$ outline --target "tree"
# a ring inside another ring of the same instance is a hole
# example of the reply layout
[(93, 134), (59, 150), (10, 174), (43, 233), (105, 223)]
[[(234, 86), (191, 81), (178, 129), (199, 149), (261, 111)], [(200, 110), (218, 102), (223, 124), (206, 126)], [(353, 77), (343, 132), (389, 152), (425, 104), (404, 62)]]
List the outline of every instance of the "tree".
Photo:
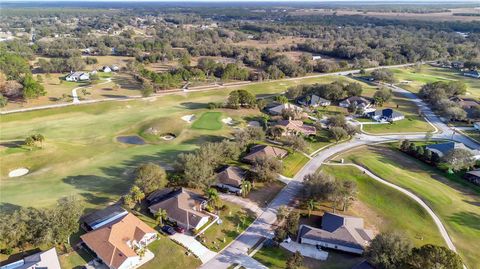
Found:
[(8, 103), (8, 99), (2, 94), (0, 92), (0, 108), (1, 108), (5, 107)]
[(379, 234), (372, 240), (365, 253), (367, 260), (377, 268), (382, 269), (395, 269), (402, 268), (406, 260), (410, 255), (412, 247), (412, 243), (407, 239), (403, 236), (397, 233), (384, 233)]
[(279, 223), (283, 222), (288, 215), (289, 214), (289, 210), (286, 205), (281, 205), (277, 210), (277, 215), (276, 213), (277, 219), (277, 220)]
[(424, 269), (428, 268), (443, 269), (459, 269), (463, 268), (463, 265), (461, 259), (458, 254), (451, 250), (447, 248), (442, 246), (437, 246), (428, 244), (418, 248), (414, 248), (411, 255), (408, 259), (409, 268), (416, 269)]
[(36, 78), (38, 79), (36, 79), (38, 83), (43, 83), (43, 79), (41, 75), (39, 74), (37, 74)]
[(273, 138), (274, 139), (276, 139), (282, 136), (285, 131), (284, 127), (279, 125), (275, 125), (267, 129), (267, 135)]
[(300, 214), (296, 211), (290, 211), (290, 212), (286, 218), (285, 223), (285, 228), (289, 235), (292, 237), (297, 233), (299, 225)]
[(349, 136), (348, 135), (344, 128), (338, 127), (333, 127), (329, 129), (329, 133), (330, 137), (334, 139), (337, 143), (341, 140)]
[(310, 217), (311, 213), (315, 208), (315, 200), (310, 198), (307, 202), (308, 213), (308, 217)]
[(149, 83), (145, 83), (143, 89), (142, 87), (141, 93), (143, 97), (149, 97), (153, 94), (154, 90), (152, 85)]
[(148, 164), (143, 164), (139, 166), (136, 170), (136, 176), (134, 184), (140, 188), (144, 193), (150, 193), (156, 190), (164, 188), (168, 183), (166, 174), (165, 170), (158, 165), (151, 163), (146, 163)]
[(342, 128), (347, 125), (346, 119), (345, 116), (341, 115), (334, 115), (327, 118), (326, 123), (328, 127), (342, 127)]
[(253, 162), (252, 166), (252, 170), (253, 178), (261, 182), (271, 182), (275, 181), (278, 177), (278, 173), (281, 173), (283, 166), (281, 162), (275, 158), (270, 157), (257, 157)]
[(136, 203), (140, 203), (145, 197), (145, 195), (138, 186), (134, 185), (130, 190), (130, 194), (132, 198), (132, 200)]
[(375, 104), (379, 106), (383, 106), (384, 103), (389, 101), (391, 99), (392, 95), (392, 90), (387, 88), (381, 87), (383, 88), (381, 88), (375, 92), (374, 96), (373, 96)]
[(241, 185), (242, 195), (244, 197), (246, 197), (251, 190), (252, 188), (252, 183), (250, 181), (246, 180), (244, 180)]
[(57, 244), (62, 243), (69, 242), (70, 235), (78, 231), (79, 225), (79, 220), (83, 212), (84, 208), (83, 202), (79, 200), (76, 196), (69, 196), (59, 199), (55, 208), (53, 209), (51, 217), (51, 228), (53, 232), (53, 236), (54, 240)]
[(29, 74), (24, 77), (22, 81), (23, 89), (23, 97), (26, 99), (37, 98), (46, 94), (45, 87), (35, 80), (34, 81), (33, 77)]
[(286, 264), (286, 269), (297, 269), (302, 267), (303, 263), (303, 257), (299, 251), (297, 251), (289, 257)]
[(446, 162), (452, 170), (457, 171), (467, 168), (473, 167), (475, 164), (475, 159), (473, 158), (473, 154), (470, 150), (459, 148), (450, 151), (442, 158), (444, 162)]
[(163, 226), (163, 221), (167, 219), (168, 216), (166, 210), (160, 208), (154, 215), (157, 226)]
[(123, 196), (123, 202), (124, 206), (130, 209), (134, 208), (135, 206), (135, 202), (130, 194), (126, 194), (128, 195)]
[(361, 95), (363, 91), (361, 84), (360, 84), (356, 82), (352, 82), (354, 83), (350, 83), (345, 86), (344, 89), (347, 93), (348, 98), (349, 97), (354, 96), (361, 96)]
[(288, 98), (283, 95), (278, 95), (275, 97), (275, 101), (282, 104), (287, 104), (288, 102)]
[(374, 79), (379, 81), (383, 81), (388, 83), (392, 83), (395, 81), (393, 72), (391, 70), (384, 68), (380, 69), (373, 70), (371, 74)]
[(217, 190), (213, 188), (209, 188), (208, 190), (207, 188), (206, 194), (208, 203), (211, 207), (215, 208), (217, 207), (219, 202), (220, 202), (220, 198)]
[(357, 186), (355, 182), (350, 180), (346, 180), (342, 182), (340, 193), (342, 197), (343, 203), (343, 211), (346, 211), (350, 205), (353, 200), (355, 199), (357, 191)]
[(299, 151), (305, 151), (308, 146), (307, 142), (303, 139), (303, 137), (295, 135), (287, 135), (289, 136), (285, 136), (284, 142), (286, 143), (284, 144), (290, 147), (294, 150)]

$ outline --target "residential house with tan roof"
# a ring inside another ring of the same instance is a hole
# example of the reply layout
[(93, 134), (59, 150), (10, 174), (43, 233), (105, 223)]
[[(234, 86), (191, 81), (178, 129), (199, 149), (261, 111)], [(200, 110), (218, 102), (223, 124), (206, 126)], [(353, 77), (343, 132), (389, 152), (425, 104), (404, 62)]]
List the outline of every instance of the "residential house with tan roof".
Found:
[(234, 166), (227, 166), (219, 171), (216, 177), (217, 179), (216, 185), (217, 187), (226, 189), (237, 194), (241, 194), (242, 192), (241, 186), (243, 182), (246, 178), (246, 171), (238, 167)]
[(207, 223), (210, 216), (203, 211), (206, 205), (206, 200), (200, 195), (184, 188), (175, 189), (173, 188), (167, 188), (153, 193), (146, 198), (150, 205), (149, 210), (153, 215), (161, 209), (166, 210), (169, 221), (177, 223), (177, 225), (182, 226), (187, 229), (195, 229), (197, 230)]
[(317, 228), (306, 225), (301, 225), (299, 229), (298, 238), (299, 243), (303, 244), (307, 244), (319, 247), (329, 248), (357, 254), (362, 254), (367, 246), (369, 245), (374, 236), (372, 231), (364, 228), (364, 222), (362, 218), (330, 213), (325, 213), (322, 218), (321, 228)]
[(279, 105), (268, 109), (268, 112), (273, 115), (282, 115), (283, 111), (288, 110), (292, 110), (300, 112), (303, 112), (303, 109), (300, 107), (293, 104), (287, 103), (285, 104), (281, 104)]
[(102, 260), (105, 265), (112, 269), (124, 269), (135, 268), (148, 260), (153, 258), (153, 254), (147, 250), (148, 255), (142, 257), (138, 254), (139, 250), (144, 248), (157, 238), (157, 232), (132, 214), (128, 214), (101, 227), (87, 233), (81, 236), (82, 241)]
[(242, 160), (245, 162), (249, 163), (253, 163), (254, 162), (256, 158), (261, 158), (265, 157), (270, 158), (276, 158), (281, 159), (285, 157), (288, 153), (286, 150), (280, 148), (274, 147), (267, 145), (256, 145), (251, 148), (249, 152)]
[(304, 124), (303, 121), (299, 120), (279, 120), (276, 125), (281, 126), (285, 129), (282, 135), (295, 135), (299, 134), (306, 135), (315, 135), (316, 133), (316, 128), (313, 126)]
[(372, 105), (371, 101), (363, 97), (357, 96), (352, 96), (340, 102), (339, 105), (341, 107), (348, 108), (352, 105), (353, 105), (359, 109), (364, 111), (370, 108)]

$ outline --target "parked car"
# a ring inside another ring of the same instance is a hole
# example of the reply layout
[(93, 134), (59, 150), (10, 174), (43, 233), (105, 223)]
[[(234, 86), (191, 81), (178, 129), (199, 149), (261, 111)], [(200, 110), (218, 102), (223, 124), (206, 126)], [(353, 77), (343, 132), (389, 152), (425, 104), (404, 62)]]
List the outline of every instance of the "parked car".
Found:
[(185, 228), (181, 226), (176, 226), (175, 229), (176, 232), (184, 234), (183, 233), (185, 232)]
[(174, 228), (168, 225), (165, 225), (160, 229), (164, 232), (170, 235), (174, 235), (176, 232)]

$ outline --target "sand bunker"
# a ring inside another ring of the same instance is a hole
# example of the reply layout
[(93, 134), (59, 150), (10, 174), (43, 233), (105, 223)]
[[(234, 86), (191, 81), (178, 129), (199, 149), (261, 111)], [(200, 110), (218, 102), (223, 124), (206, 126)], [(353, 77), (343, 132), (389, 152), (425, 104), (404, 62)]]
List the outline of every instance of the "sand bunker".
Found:
[(13, 170), (9, 172), (8, 176), (11, 177), (18, 177), (28, 174), (29, 170), (26, 168), (19, 168), (14, 170)]
[(226, 118), (222, 119), (222, 122), (228, 125), (234, 125), (234, 123), (235, 123), (231, 117)]
[(174, 135), (168, 134), (166, 135), (161, 136), (161, 139), (168, 141), (172, 140), (176, 138)]
[(181, 117), (181, 119), (189, 123), (193, 122), (196, 118), (194, 114), (190, 114), (192, 115), (188, 115)]

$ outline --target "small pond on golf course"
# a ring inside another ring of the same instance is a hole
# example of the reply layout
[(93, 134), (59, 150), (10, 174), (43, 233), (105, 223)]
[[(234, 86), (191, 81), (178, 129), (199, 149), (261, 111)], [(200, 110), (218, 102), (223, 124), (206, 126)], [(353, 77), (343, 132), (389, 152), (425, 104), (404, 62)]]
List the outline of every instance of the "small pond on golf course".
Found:
[(128, 144), (139, 145), (143, 145), (147, 143), (140, 137), (138, 136), (119, 136), (116, 138), (118, 142)]

